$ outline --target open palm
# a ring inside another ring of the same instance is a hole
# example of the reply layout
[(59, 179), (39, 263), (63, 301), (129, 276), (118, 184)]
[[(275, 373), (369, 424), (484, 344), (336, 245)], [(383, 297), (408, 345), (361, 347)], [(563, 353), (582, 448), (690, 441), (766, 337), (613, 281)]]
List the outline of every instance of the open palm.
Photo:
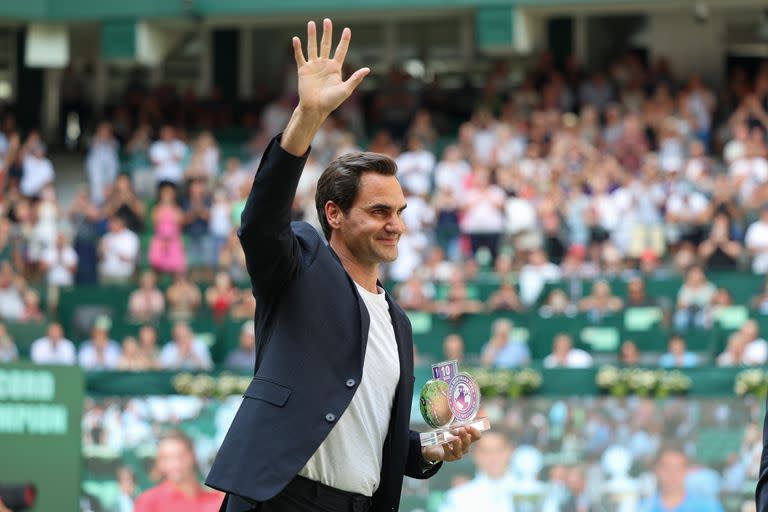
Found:
[(307, 54), (306, 59), (303, 53), (300, 38), (293, 37), (293, 45), (298, 74), (298, 88), (301, 108), (311, 111), (329, 114), (348, 98), (369, 72), (369, 68), (361, 68), (351, 75), (346, 81), (342, 80), (342, 68), (352, 34), (349, 28), (344, 28), (333, 58), (330, 57), (332, 37), (332, 23), (330, 19), (325, 19), (323, 23), (323, 32), (318, 55), (316, 28), (314, 21), (310, 21), (307, 26)]

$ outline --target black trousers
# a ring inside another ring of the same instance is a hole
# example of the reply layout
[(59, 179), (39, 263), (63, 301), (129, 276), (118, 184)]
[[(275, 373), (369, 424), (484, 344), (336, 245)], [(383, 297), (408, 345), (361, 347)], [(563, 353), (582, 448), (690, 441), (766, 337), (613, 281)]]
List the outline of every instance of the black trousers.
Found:
[(219, 512), (367, 512), (372, 510), (372, 502), (371, 498), (358, 494), (341, 490), (298, 476), (290, 482), (286, 488), (273, 498), (265, 502), (256, 502), (237, 495), (227, 494)]

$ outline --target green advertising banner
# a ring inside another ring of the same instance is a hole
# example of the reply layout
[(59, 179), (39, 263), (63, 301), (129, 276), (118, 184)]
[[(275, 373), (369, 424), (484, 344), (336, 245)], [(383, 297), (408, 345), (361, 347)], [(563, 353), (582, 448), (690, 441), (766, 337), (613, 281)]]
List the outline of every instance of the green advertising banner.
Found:
[(83, 402), (84, 381), (82, 372), (78, 367), (38, 366), (31, 364), (16, 364), (12, 365), (0, 365), (0, 462), (0, 484), (34, 484), (37, 489), (37, 502), (32, 511), (79, 510), (82, 456), (81, 451), (81, 425)]

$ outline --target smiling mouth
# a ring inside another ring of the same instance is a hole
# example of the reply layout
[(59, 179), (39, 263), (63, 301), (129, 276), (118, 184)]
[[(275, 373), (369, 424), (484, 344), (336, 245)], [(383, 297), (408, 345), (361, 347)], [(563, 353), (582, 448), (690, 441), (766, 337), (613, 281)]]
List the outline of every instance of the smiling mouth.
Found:
[(379, 239), (380, 242), (385, 244), (388, 245), (395, 245), (398, 243), (398, 239)]

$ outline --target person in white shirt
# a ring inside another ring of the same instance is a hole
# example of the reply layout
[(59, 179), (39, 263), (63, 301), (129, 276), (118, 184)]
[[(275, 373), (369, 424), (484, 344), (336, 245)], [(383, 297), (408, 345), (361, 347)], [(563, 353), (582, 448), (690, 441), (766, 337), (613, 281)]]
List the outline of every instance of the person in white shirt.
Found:
[(587, 368), (592, 366), (592, 356), (584, 350), (573, 348), (573, 343), (571, 337), (567, 334), (561, 333), (555, 336), (553, 343), (553, 352), (544, 359), (543, 364), (544, 368), (554, 368), (558, 367), (567, 368)]
[(37, 364), (49, 364), (72, 365), (76, 363), (76, 351), (73, 342), (65, 338), (62, 327), (59, 323), (54, 322), (49, 325), (47, 332), (47, 336), (40, 338), (33, 342), (30, 349), (30, 356), (32, 361)]
[(509, 471), (509, 465), (512, 452), (512, 447), (508, 439), (501, 432), (484, 432), (484, 436), (474, 446), (473, 455), (477, 470), (477, 474), (471, 481), (452, 489), (446, 493), (445, 500), (440, 508), (440, 512), (477, 512), (482, 511), (505, 512), (514, 512), (514, 505), (512, 495), (515, 483), (514, 478)]
[(19, 320), (24, 312), (24, 304), (20, 287), (16, 283), (17, 278), (14, 273), (10, 263), (6, 261), (0, 264), (0, 319), (15, 321)]
[(102, 122), (98, 126), (86, 158), (85, 165), (90, 187), (91, 199), (98, 206), (103, 204), (108, 190), (115, 182), (119, 170), (118, 145), (112, 133), (112, 125), (108, 122)]
[(426, 194), (431, 190), (433, 173), (436, 161), (433, 153), (425, 149), (424, 144), (420, 137), (415, 135), (408, 136), (407, 151), (403, 152), (396, 160), (398, 171), (398, 176), (403, 186), (412, 192), (419, 195)]
[(465, 195), (464, 214), (460, 222), (460, 227), (463, 232), (469, 235), (471, 242), (473, 253), (483, 246), (490, 250), (493, 259), (495, 259), (497, 252), (498, 241), (505, 228), (505, 218), (504, 211), (506, 196), (501, 188), (491, 183), (491, 175), (489, 170), (481, 166), (473, 170), (473, 185)]
[(188, 325), (183, 322), (178, 322), (173, 329), (173, 339), (164, 346), (160, 354), (159, 360), (161, 368), (172, 369), (185, 369), (210, 370), (213, 365), (208, 347), (202, 341), (195, 339), (194, 334)]
[(461, 149), (455, 145), (447, 146), (444, 152), (443, 159), (437, 165), (435, 169), (435, 184), (437, 189), (448, 188), (452, 189), (456, 197), (462, 197), (466, 180), (471, 173), (471, 166), (462, 158)]
[(741, 326), (740, 332), (743, 336), (746, 343), (744, 347), (742, 358), (742, 363), (746, 365), (764, 365), (768, 360), (768, 342), (759, 336), (759, 328), (756, 320), (749, 320)]
[(74, 284), (74, 277), (77, 266), (78, 260), (77, 254), (70, 243), (66, 234), (61, 232), (57, 234), (56, 245), (44, 251), (41, 260), (43, 270), (47, 271), (47, 281), (50, 286), (70, 286)]
[(761, 207), (759, 219), (751, 224), (748, 228), (745, 235), (745, 245), (753, 258), (752, 263), (752, 271), (757, 274), (764, 274), (768, 272), (768, 204), (765, 204)]
[(30, 133), (24, 146), (24, 155), (22, 163), (23, 173), (20, 183), (20, 190), (22, 194), (27, 197), (38, 197), (44, 187), (48, 184), (53, 182), (55, 178), (54, 168), (50, 160), (46, 156), (46, 150), (45, 146), (37, 130)]
[(183, 183), (184, 174), (181, 162), (187, 153), (187, 146), (181, 140), (177, 139), (173, 127), (167, 125), (162, 127), (160, 134), (160, 139), (152, 144), (149, 149), (149, 156), (151, 161), (154, 166), (155, 179), (158, 184), (165, 181), (170, 182), (179, 187)]
[(543, 250), (537, 249), (530, 254), (528, 263), (522, 267), (519, 278), (520, 298), (523, 303), (527, 306), (532, 305), (538, 298), (544, 288), (546, 283), (557, 281), (561, 275), (560, 267), (548, 261), (546, 254)]
[(139, 252), (139, 240), (137, 235), (126, 227), (122, 217), (114, 216), (109, 219), (109, 232), (101, 239), (99, 248), (101, 256), (100, 273), (102, 281), (106, 283), (123, 283), (128, 281), (134, 273)]
[(121, 356), (121, 349), (117, 342), (109, 338), (108, 326), (110, 322), (109, 318), (103, 317), (97, 320), (91, 332), (91, 339), (84, 342), (80, 347), (78, 357), (79, 364), (83, 369), (90, 370), (108, 370), (116, 368)]

